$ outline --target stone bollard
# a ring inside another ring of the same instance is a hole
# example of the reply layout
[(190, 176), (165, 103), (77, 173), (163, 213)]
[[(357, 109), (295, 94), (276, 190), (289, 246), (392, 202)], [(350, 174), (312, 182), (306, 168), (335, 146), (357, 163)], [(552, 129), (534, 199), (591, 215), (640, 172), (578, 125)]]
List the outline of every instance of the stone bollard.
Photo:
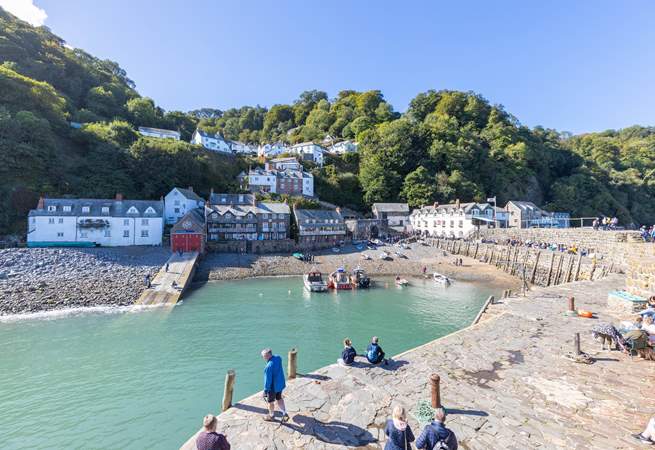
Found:
[(297, 351), (294, 347), (289, 351), (288, 356), (288, 378), (291, 379), (295, 379), (297, 374)]
[(568, 311), (570, 312), (574, 312), (575, 310), (575, 300), (573, 296), (569, 296), (571, 297), (568, 297)]
[(440, 393), (440, 376), (437, 374), (433, 374), (430, 376), (431, 392), (431, 404), (432, 408), (442, 408), (441, 402)]
[(227, 411), (232, 405), (233, 392), (234, 388), (235, 378), (236, 375), (234, 370), (230, 369), (227, 373), (225, 379), (224, 390), (222, 404), (222, 412)]
[(580, 333), (575, 333), (574, 336), (574, 353), (577, 357), (578, 356), (581, 354), (580, 339)]

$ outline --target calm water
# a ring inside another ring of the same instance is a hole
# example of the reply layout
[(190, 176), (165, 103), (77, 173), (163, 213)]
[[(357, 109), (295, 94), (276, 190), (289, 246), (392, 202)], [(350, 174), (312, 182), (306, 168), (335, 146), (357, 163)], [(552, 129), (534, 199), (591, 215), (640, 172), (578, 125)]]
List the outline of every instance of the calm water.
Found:
[(458, 282), (448, 288), (437, 287), (429, 280), (413, 280), (410, 287), (396, 288), (392, 281), (378, 281), (375, 288), (344, 293), (308, 294), (303, 289), (300, 277), (210, 283), (190, 293), (183, 304), (170, 311), (157, 309), (138, 312), (91, 313), (48, 320), (0, 321), (0, 448), (97, 448), (110, 449), (177, 448), (199, 427), (203, 414), (219, 410), (225, 373), (230, 368), (237, 369), (235, 400), (261, 390), (263, 362), (258, 352), (268, 345), (283, 356), (292, 347), (298, 348), (299, 372), (308, 372), (333, 362), (339, 355), (343, 337), (351, 337), (360, 354), (372, 335), (379, 335), (386, 354), (393, 355), (449, 333), (469, 324), (493, 288)]

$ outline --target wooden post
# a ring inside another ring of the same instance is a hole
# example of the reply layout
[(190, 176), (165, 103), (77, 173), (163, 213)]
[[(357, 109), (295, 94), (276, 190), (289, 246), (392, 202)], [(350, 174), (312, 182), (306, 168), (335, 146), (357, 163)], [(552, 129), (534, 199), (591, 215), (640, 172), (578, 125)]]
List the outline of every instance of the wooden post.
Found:
[(236, 375), (234, 370), (231, 369), (227, 371), (225, 379), (223, 396), (222, 405), (222, 412), (227, 411), (232, 405), (233, 392), (234, 388), (235, 378)]
[(476, 259), (477, 259), (478, 252), (479, 246), (478, 242), (477, 244), (476, 242), (474, 254), (473, 258)]
[(556, 279), (555, 284), (559, 284), (561, 283), (562, 273), (562, 267), (565, 256), (565, 255), (561, 254), (558, 263), (556, 275)]
[(530, 283), (533, 284), (535, 283), (536, 275), (538, 268), (539, 261), (541, 253), (541, 251), (537, 251), (533, 268), (530, 279)]
[(577, 265), (574, 278), (574, 281), (577, 281), (579, 278), (579, 274), (580, 272), (582, 255), (580, 253), (578, 256)]
[(553, 251), (551, 254), (550, 265), (546, 282), (545, 286), (550, 286), (551, 284), (552, 273), (554, 262), (555, 254)]
[(581, 354), (580, 341), (580, 335), (579, 333), (575, 333), (574, 336), (574, 351), (576, 356), (580, 355)]
[(440, 395), (440, 378), (438, 374), (433, 374), (430, 376), (431, 392), (431, 404), (432, 408), (442, 408), (441, 402)]
[(490, 257), (488, 262), (489, 264), (493, 264), (493, 260), (495, 249), (495, 245), (493, 245), (493, 247), (491, 249)]
[(568, 311), (570, 312), (574, 312), (575, 310), (575, 299), (573, 296), (569, 296), (568, 299)]
[(297, 350), (293, 347), (288, 353), (288, 379), (292, 379), (296, 378), (297, 370)]
[(574, 264), (574, 257), (571, 255), (569, 258), (569, 263), (567, 273), (565, 280), (565, 282), (570, 282)]

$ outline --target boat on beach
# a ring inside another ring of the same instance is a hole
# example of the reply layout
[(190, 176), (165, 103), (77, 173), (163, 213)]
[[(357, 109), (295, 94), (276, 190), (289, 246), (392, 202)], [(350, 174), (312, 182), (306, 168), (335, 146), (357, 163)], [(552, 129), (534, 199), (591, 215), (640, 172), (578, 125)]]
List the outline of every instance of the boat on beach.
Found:
[(326, 292), (328, 289), (328, 283), (323, 280), (321, 272), (313, 270), (303, 275), (303, 280), (305, 288), (311, 292)]
[(338, 268), (337, 270), (329, 275), (328, 282), (328, 288), (332, 289), (341, 290), (351, 290), (352, 286), (350, 278), (343, 268)]
[(447, 286), (451, 284), (451, 280), (446, 276), (442, 274), (436, 272), (434, 273), (433, 274), (433, 279), (435, 283), (445, 286)]
[(358, 266), (358, 267), (353, 270), (351, 278), (351, 282), (354, 287), (359, 288), (370, 288), (370, 278), (366, 274), (364, 270)]

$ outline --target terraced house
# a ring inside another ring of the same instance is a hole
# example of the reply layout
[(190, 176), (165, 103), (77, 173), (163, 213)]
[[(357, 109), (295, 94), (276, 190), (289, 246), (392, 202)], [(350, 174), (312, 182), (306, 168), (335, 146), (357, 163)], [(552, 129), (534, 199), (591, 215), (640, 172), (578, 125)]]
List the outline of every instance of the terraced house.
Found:
[(298, 229), (298, 243), (308, 249), (316, 249), (336, 246), (341, 241), (345, 239), (346, 233), (346, 224), (339, 210), (322, 210), (294, 209), (294, 215)]
[(55, 246), (110, 246), (161, 245), (164, 225), (164, 201), (126, 200), (121, 194), (117, 194), (115, 199), (93, 199), (41, 198), (36, 208), (28, 213), (27, 244), (32, 247)]
[(410, 216), (410, 221), (414, 232), (425, 236), (438, 237), (463, 238), (469, 237), (478, 227), (493, 224), (494, 220), (494, 211), (493, 206), (487, 203), (461, 203), (457, 200), (455, 203), (440, 205), (437, 203), (431, 206), (426, 206), (419, 209), (415, 209)]
[(251, 194), (211, 194), (209, 204), (205, 208), (205, 214), (207, 226), (207, 240), (216, 242), (238, 240), (282, 240), (288, 238), (290, 223), (290, 208), (286, 203), (264, 202), (256, 202), (255, 196)]

